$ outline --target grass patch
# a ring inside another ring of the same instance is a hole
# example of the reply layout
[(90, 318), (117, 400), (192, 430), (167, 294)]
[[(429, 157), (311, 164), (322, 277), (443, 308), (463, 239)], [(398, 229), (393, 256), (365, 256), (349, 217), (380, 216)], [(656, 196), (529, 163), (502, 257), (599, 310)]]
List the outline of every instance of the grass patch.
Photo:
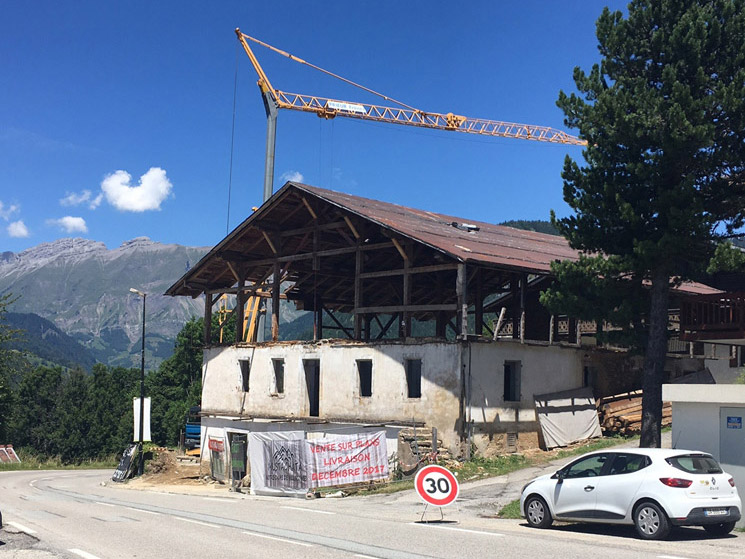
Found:
[(475, 457), (468, 461), (463, 462), (461, 467), (456, 470), (460, 482), (472, 481), (478, 479), (503, 475), (518, 470), (522, 469), (531, 465), (531, 461), (523, 455), (519, 454), (510, 454), (491, 458), (487, 458)]
[(118, 466), (118, 461), (115, 455), (101, 458), (94, 460), (86, 460), (76, 464), (64, 463), (59, 457), (51, 458), (42, 458), (19, 450), (18, 454), (21, 461), (20, 463), (0, 463), (0, 471), (52, 470), (96, 469), (114, 469)]
[(568, 449), (560, 449), (552, 459), (559, 459), (578, 455), (618, 445), (627, 442), (639, 439), (639, 436), (625, 437), (616, 436), (593, 440), (580, 446)]
[(499, 511), (497, 515), (499, 518), (510, 519), (521, 519), (522, 517), (520, 514), (520, 499), (516, 499), (506, 505)]

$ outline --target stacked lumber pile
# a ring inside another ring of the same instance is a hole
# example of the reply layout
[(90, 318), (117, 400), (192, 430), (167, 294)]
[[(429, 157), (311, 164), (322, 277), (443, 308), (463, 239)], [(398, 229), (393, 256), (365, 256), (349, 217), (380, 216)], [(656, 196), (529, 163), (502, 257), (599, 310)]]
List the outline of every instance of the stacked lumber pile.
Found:
[[(639, 434), (641, 430), (642, 412), (642, 390), (605, 397), (598, 400), (598, 411), (601, 428), (605, 435), (619, 434), (624, 435), (632, 435)], [(663, 402), (662, 427), (672, 425), (672, 406), (670, 402)]]

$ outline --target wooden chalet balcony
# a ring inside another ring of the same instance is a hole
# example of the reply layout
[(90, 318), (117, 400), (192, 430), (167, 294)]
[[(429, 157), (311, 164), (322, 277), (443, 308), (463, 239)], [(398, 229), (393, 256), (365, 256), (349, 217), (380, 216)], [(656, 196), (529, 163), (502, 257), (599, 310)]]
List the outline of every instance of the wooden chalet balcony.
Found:
[(725, 341), (745, 343), (745, 293), (740, 292), (688, 297), (681, 301), (680, 316), (680, 339), (690, 341)]

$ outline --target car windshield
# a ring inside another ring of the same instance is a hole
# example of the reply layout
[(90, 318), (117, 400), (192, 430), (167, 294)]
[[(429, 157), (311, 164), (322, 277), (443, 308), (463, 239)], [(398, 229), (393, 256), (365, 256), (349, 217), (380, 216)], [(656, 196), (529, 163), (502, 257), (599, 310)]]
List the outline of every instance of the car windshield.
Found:
[(667, 463), (674, 467), (687, 473), (696, 474), (717, 474), (722, 473), (722, 469), (713, 457), (705, 454), (688, 454), (673, 457), (666, 459)]

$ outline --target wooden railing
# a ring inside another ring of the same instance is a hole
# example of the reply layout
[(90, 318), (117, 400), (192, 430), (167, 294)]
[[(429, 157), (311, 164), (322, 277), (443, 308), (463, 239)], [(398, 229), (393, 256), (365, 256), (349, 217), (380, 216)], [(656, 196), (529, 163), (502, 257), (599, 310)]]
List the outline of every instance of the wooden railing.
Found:
[(745, 329), (745, 293), (728, 293), (713, 295), (703, 295), (686, 298), (681, 302), (680, 317), (680, 323), (681, 331), (737, 331)]

